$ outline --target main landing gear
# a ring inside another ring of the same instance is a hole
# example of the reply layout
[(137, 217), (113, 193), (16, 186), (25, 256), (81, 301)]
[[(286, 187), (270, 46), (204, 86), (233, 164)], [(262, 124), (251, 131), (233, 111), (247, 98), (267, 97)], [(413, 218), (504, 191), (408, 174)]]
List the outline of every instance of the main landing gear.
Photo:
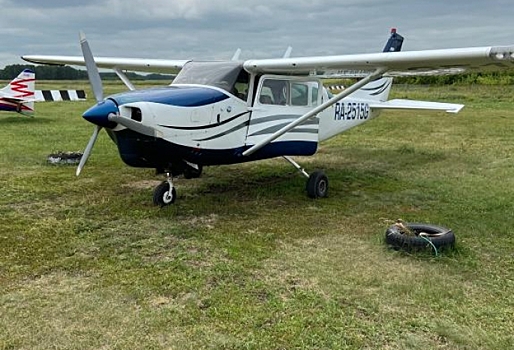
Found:
[[(288, 156), (282, 156), (291, 164), (303, 175), (307, 178), (306, 188), (308, 196), (311, 198), (323, 198), (328, 196), (328, 179), (324, 172), (319, 170), (313, 172), (309, 175), (301, 166)], [(154, 204), (163, 207), (174, 203), (177, 195), (176, 190), (173, 184), (173, 173), (170, 171), (166, 171), (166, 180), (164, 181), (155, 188), (153, 196), (153, 200)], [(202, 171), (202, 167), (197, 165), (196, 167), (188, 168), (183, 169), (182, 173), (187, 179), (200, 177)]]
[(306, 185), (307, 194), (311, 198), (325, 198), (328, 194), (328, 179), (324, 172), (319, 170), (315, 171), (309, 175), (301, 166), (288, 156), (284, 156), (282, 157), (291, 164), (303, 175), (308, 179)]

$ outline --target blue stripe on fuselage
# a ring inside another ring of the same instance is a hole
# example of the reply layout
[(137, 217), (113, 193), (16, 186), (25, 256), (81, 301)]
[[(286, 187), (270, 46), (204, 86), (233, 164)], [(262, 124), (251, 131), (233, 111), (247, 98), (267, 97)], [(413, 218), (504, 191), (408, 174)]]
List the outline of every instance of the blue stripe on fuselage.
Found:
[(228, 96), (217, 90), (205, 87), (176, 87), (170, 86), (168, 87), (130, 91), (110, 96), (119, 105), (123, 105), (128, 103), (143, 102), (150, 102), (183, 107), (197, 107), (212, 104), (227, 99)]
[(135, 167), (152, 168), (164, 168), (171, 164), (186, 160), (195, 164), (210, 165), (232, 164), (264, 159), (272, 158), (285, 155), (293, 156), (298, 155), (305, 156), (314, 154), (317, 149), (317, 142), (305, 141), (289, 141), (275, 142), (267, 145), (250, 156), (246, 157), (241, 154), (246, 150), (252, 146), (247, 146), (228, 149), (199, 149), (176, 144), (159, 138), (154, 138), (139, 134), (127, 129), (115, 132), (107, 130), (117, 145), (121, 158), (127, 165)]

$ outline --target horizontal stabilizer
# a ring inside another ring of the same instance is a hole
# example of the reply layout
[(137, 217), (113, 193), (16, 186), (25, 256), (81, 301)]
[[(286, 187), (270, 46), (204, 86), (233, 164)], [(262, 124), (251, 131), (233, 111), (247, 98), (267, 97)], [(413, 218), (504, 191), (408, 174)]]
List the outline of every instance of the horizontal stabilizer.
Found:
[(71, 101), (86, 100), (86, 94), (84, 90), (36, 90), (34, 97), (35, 101)]
[(461, 104), (445, 103), (422, 101), (402, 99), (394, 99), (389, 101), (381, 102), (375, 102), (370, 104), (370, 107), (374, 109), (408, 109), (431, 110), (444, 111), (450, 113), (457, 113), (465, 106)]

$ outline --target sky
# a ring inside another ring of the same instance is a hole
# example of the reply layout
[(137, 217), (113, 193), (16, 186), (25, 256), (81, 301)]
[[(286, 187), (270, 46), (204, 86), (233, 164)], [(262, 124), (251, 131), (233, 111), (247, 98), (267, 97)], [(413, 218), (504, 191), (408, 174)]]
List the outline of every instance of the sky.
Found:
[(172, 59), (230, 59), (238, 48), (242, 50), (240, 59), (281, 57), (289, 46), (293, 47), (292, 56), (332, 55), (375, 52), (381, 51), (393, 26), (405, 38), (403, 51), (475, 46), (506, 45), (514, 44), (514, 7), (511, 0), (333, 0), (115, 0), (0, 0), (0, 69), (7, 65), (24, 63), (19, 56), (33, 54), (58, 55), (80, 55), (79, 31), (85, 32), (94, 55), (99, 56)]

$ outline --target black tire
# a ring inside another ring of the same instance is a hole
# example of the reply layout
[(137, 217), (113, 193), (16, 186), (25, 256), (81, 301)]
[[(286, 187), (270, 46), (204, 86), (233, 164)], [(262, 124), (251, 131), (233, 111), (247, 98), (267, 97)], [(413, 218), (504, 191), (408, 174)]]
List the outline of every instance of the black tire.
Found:
[(174, 187), (171, 188), (171, 194), (170, 191), (170, 184), (166, 181), (164, 181), (155, 188), (153, 196), (153, 200), (154, 204), (163, 207), (174, 203), (176, 198), (176, 191)]
[(433, 249), (432, 244), (437, 250), (441, 250), (445, 248), (452, 248), (455, 244), (455, 236), (451, 229), (442, 226), (420, 223), (404, 223), (403, 225), (410, 229), (414, 235), (410, 235), (402, 232), (402, 228), (397, 224), (391, 226), (386, 230), (385, 237), (386, 243), (395, 249), (400, 249), (408, 251), (417, 251), (427, 249)]
[(328, 179), (326, 175), (325, 175), (323, 171), (314, 171), (309, 177), (307, 184), (307, 193), (310, 198), (322, 198), (327, 197), (328, 193)]
[(198, 178), (201, 176), (203, 168), (201, 165), (198, 165), (198, 169), (193, 168), (195, 167), (187, 166), (185, 168), (183, 174), (186, 179)]

